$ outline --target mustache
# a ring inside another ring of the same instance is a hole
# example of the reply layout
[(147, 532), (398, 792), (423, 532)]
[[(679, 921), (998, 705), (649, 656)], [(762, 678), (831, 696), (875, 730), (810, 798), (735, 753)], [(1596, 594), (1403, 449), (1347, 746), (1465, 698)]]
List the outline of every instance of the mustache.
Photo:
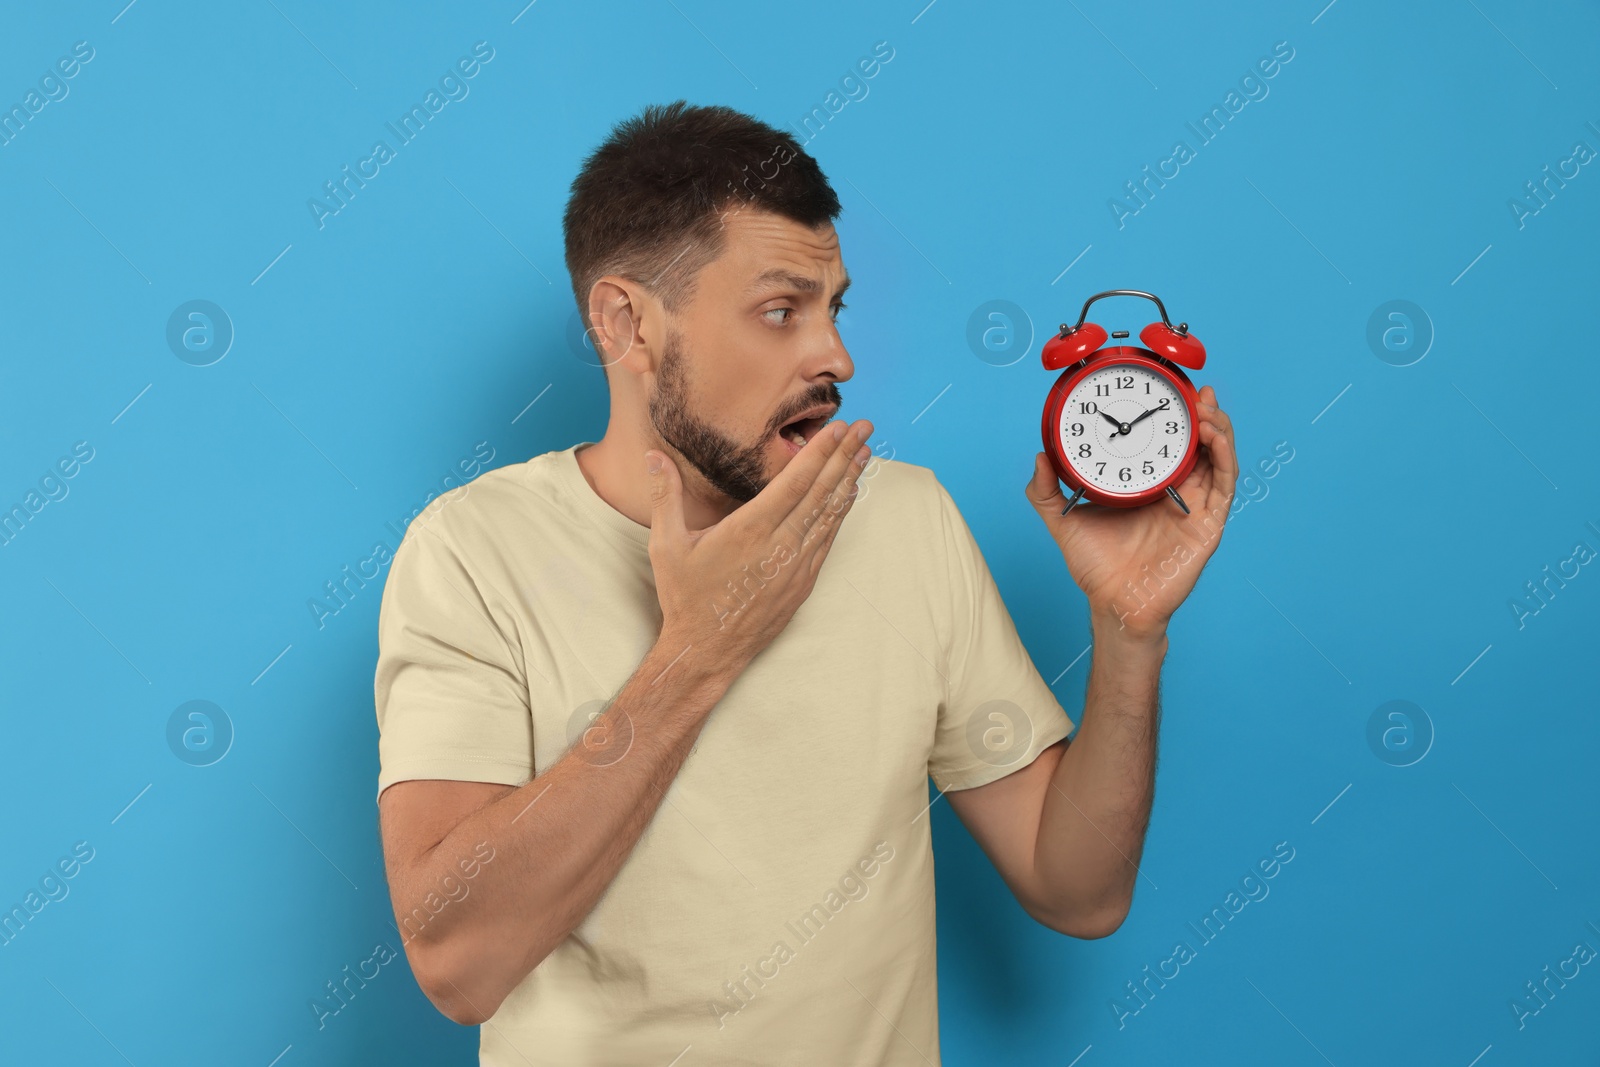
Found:
[(836, 384), (829, 383), (801, 396), (772, 422), (767, 436), (775, 434), (786, 424), (808, 409), (821, 404), (831, 404), (842, 410), (842, 397)]

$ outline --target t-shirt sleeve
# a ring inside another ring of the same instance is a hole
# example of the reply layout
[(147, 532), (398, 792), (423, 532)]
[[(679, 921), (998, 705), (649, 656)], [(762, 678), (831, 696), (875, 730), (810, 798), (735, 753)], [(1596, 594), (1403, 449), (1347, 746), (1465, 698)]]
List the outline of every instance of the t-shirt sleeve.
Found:
[(446, 532), (422, 516), (413, 523), (392, 561), (379, 610), (379, 650), (374, 687), (379, 735), (379, 795), (390, 785), (403, 780), (440, 779), (520, 785), (531, 779), (535, 763), (528, 687), (519, 660), (489, 605), (490, 591), (481, 588)]
[(976, 541), (947, 490), (936, 480), (951, 608), (950, 635), (946, 658), (946, 699), (940, 707), (929, 772), (939, 790), (971, 788), (994, 781), (1030, 764), (1045, 748), (1068, 736), (1075, 726), (1038, 671), (1023, 644)]

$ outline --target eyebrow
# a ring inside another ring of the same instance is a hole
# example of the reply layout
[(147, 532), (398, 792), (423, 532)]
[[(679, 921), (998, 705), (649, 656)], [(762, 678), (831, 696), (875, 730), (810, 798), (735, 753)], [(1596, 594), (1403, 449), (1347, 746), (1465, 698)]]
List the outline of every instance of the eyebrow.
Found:
[[(820, 290), (820, 283), (813, 278), (795, 273), (783, 268), (772, 268), (757, 276), (747, 289), (747, 293), (753, 294), (770, 289), (787, 288), (806, 293), (814, 293)], [(834, 295), (835, 299), (841, 297), (853, 282), (847, 271), (843, 283)]]

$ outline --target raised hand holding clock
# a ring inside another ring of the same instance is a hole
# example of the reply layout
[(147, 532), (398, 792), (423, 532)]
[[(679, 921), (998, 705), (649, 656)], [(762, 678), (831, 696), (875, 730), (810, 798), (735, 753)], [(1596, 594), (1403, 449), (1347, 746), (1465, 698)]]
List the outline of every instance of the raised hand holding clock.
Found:
[[(1232, 427), (1209, 385), (1196, 392), (1184, 368), (1201, 369), (1206, 350), (1182, 322), (1174, 328), (1157, 296), (1137, 290), (1112, 290), (1090, 297), (1076, 326), (1067, 325), (1042, 348), (1041, 359), (1047, 369), (1064, 368), (1046, 400), (1042, 426), (1045, 450), (1035, 455), (1035, 470), (1025, 492), (1061, 550), (1073, 578), (1084, 591), (1096, 622), (1114, 620), (1118, 630), (1162, 638), (1168, 619), (1187, 596), (1220, 539), (1235, 489), (1237, 470)], [(1155, 301), (1162, 318), (1139, 333), (1146, 347), (1104, 344), (1112, 334), (1085, 320), (1090, 304), (1107, 296), (1136, 296)], [(1057, 480), (1075, 490), (1071, 502), (1065, 499)], [(1171, 417), (1149, 422), (1159, 411)], [(1108, 432), (1096, 415), (1116, 428)]]

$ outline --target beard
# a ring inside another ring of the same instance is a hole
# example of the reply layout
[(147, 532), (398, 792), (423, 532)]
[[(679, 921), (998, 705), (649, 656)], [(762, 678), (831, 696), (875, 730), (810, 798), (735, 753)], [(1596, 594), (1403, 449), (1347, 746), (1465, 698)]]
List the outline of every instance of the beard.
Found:
[(767, 468), (770, 443), (779, 429), (808, 408), (824, 403), (842, 404), (840, 393), (833, 382), (811, 388), (776, 414), (755, 443), (743, 443), (697, 417), (691, 409), (687, 362), (681, 335), (669, 327), (655, 390), (649, 401), (649, 417), (660, 439), (679, 453), (714, 489), (743, 504), (758, 495), (770, 481)]

